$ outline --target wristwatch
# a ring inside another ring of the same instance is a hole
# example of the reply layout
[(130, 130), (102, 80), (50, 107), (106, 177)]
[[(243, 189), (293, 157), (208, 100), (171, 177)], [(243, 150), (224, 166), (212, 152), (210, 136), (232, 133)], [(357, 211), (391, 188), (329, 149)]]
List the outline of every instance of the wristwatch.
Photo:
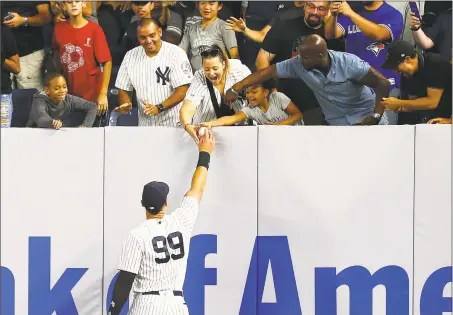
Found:
[(23, 24), (26, 28), (28, 25), (28, 18), (26, 17), (24, 17), (24, 24)]
[(372, 117), (379, 121), (381, 120), (382, 115), (378, 113), (375, 113), (371, 116), (374, 116)]
[(158, 108), (159, 112), (160, 113), (166, 109), (164, 107), (161, 103), (155, 106)]

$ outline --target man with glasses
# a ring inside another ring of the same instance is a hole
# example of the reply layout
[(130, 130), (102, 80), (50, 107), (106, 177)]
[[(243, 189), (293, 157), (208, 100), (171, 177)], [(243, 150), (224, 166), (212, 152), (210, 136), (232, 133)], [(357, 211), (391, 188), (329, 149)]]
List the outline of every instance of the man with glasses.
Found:
[[(266, 68), (272, 64), (280, 62), (293, 57), (297, 55), (301, 36), (306, 36), (312, 34), (316, 34), (324, 37), (324, 29), (323, 20), (329, 13), (329, 1), (309, 1), (305, 3), (305, 7), (300, 9), (303, 15), (297, 18), (276, 22), (269, 31), (265, 38), (256, 60), (256, 67), (258, 70)], [(312, 91), (302, 80), (295, 78), (282, 78), (278, 80), (278, 90), (288, 96), (295, 104), (304, 115), (304, 121), (306, 125), (320, 125), (324, 124), (324, 118), (318, 103)], [(338, 40), (326, 41), (329, 49), (340, 51), (344, 50), (342, 43)]]
[[(271, 78), (300, 78), (312, 89), (317, 98), (329, 125), (345, 126), (354, 125), (368, 125), (387, 124), (387, 120), (384, 114), (383, 97), (388, 98), (390, 85), (386, 78), (367, 63), (354, 55), (347, 53), (328, 50), (325, 40), (320, 35), (310, 35), (302, 40), (298, 49), (299, 55), (256, 72), (232, 86), (225, 95), (226, 103), (236, 100), (240, 91), (251, 86), (265, 81)], [(370, 89), (376, 89), (376, 94)]]

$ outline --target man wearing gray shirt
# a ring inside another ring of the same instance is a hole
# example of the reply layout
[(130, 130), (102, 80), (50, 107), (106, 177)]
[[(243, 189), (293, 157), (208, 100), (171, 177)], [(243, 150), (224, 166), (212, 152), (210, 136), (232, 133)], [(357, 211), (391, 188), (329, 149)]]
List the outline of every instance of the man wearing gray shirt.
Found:
[[(325, 40), (318, 35), (310, 35), (300, 41), (299, 55), (256, 72), (234, 85), (227, 91), (225, 98), (227, 102), (234, 100), (238, 97), (238, 92), (247, 87), (266, 80), (271, 77), (280, 78), (301, 78), (312, 89), (323, 111), (325, 118), (329, 125), (366, 125), (389, 124), (384, 114), (384, 107), (380, 100), (389, 96), (390, 84), (386, 78), (367, 63), (356, 56), (352, 54), (328, 50)], [(375, 93), (372, 88), (376, 89)]]
[(194, 72), (202, 68), (201, 52), (215, 44), (228, 54), (231, 59), (239, 59), (239, 55), (235, 33), (233, 30), (227, 30), (225, 22), (217, 17), (219, 11), (222, 7), (221, 1), (202, 2), (199, 2), (200, 14), (202, 16), (202, 20), (195, 23), (187, 28), (187, 32), (185, 32), (179, 46), (187, 53), (192, 52), (190, 61)]

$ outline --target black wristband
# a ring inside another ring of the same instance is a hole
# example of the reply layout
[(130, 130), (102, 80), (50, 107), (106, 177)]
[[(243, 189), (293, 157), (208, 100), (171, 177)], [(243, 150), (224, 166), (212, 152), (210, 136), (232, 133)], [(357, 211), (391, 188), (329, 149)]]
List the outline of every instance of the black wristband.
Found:
[(208, 170), (209, 169), (210, 159), (210, 155), (208, 152), (202, 151), (199, 154), (199, 158), (198, 160), (197, 167), (201, 167), (200, 166), (204, 167)]

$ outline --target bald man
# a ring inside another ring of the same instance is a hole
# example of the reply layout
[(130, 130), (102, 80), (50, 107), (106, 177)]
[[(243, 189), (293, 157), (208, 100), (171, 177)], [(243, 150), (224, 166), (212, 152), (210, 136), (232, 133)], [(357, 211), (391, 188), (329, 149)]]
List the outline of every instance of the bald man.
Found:
[(329, 125), (345, 126), (350, 125), (366, 125), (389, 124), (384, 112), (384, 107), (380, 100), (389, 96), (390, 84), (386, 78), (367, 63), (354, 55), (347, 53), (328, 50), (325, 40), (320, 35), (309, 35), (301, 40), (298, 50), (299, 55), (266, 68), (252, 74), (234, 85), (227, 92), (225, 97), (228, 102), (237, 99), (239, 92), (248, 87), (267, 80), (272, 77), (277, 78), (298, 78), (303, 80), (314, 93), (323, 111), (326, 120)]
[(175, 45), (162, 40), (162, 27), (159, 20), (152, 18), (144, 18), (137, 25), (137, 35), (140, 45), (127, 52), (120, 67), (115, 85), (119, 89), (118, 100), (120, 105), (115, 109), (114, 114), (125, 114), (132, 109), (131, 92), (136, 91), (138, 106), (138, 126), (168, 126), (175, 127), (180, 126), (179, 117), (179, 111), (193, 76), (189, 60), (184, 50)]

